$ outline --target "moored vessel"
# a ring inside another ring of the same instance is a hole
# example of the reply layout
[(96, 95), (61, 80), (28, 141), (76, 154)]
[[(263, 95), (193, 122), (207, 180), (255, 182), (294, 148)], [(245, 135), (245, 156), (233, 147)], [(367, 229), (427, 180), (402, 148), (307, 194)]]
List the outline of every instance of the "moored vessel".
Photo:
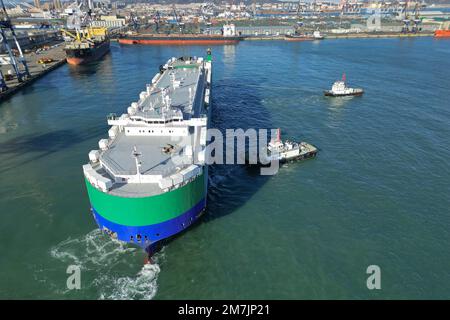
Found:
[(434, 34), (435, 37), (438, 38), (445, 38), (450, 37), (450, 22), (446, 22), (441, 25), (440, 29), (436, 30)]
[(105, 55), (110, 49), (110, 41), (107, 29), (102, 27), (88, 27), (81, 30), (76, 30), (74, 34), (63, 29), (64, 34), (68, 37), (65, 45), (66, 59), (69, 64), (76, 65), (85, 64), (99, 59)]
[(327, 96), (331, 96), (335, 97), (342, 96), (359, 96), (363, 94), (364, 90), (360, 88), (353, 88), (347, 87), (346, 82), (346, 77), (345, 72), (342, 77), (342, 80), (335, 81), (333, 85), (332, 86), (331, 90), (328, 90), (324, 91), (324, 95)]
[(283, 38), (287, 41), (304, 41), (323, 40), (324, 38), (324, 36), (320, 33), (321, 32), (317, 30), (312, 33), (314, 34), (301, 34), (285, 35), (285, 38)]
[(108, 132), (109, 138), (99, 140), (99, 150), (92, 150), (89, 154), (89, 163), (83, 166), (85, 181), (91, 205), (91, 211), (100, 229), (115, 239), (139, 245), (151, 253), (156, 244), (181, 232), (194, 223), (205, 210), (207, 193), (208, 169), (205, 161), (206, 133), (210, 117), (211, 56), (209, 52), (206, 59), (194, 57), (171, 58), (152, 79), (146, 90), (140, 93), (138, 101), (132, 103), (125, 114), (108, 116), (108, 123), (111, 127)]
[(450, 37), (450, 30), (436, 30), (435, 33), (435, 37), (437, 38)]

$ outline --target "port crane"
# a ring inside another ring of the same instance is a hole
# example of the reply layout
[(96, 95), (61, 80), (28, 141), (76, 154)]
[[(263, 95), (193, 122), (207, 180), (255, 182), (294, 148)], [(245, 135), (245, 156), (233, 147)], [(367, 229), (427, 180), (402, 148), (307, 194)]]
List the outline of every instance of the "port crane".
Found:
[(403, 22), (404, 24), (402, 28), (402, 33), (408, 33), (409, 31), (409, 27), (410, 21), (409, 16), (407, 12), (408, 4), (408, 0), (406, 0), (404, 3), (404, 10), (403, 8), (404, 17)]
[(294, 26), (294, 33), (297, 34), (299, 33), (299, 30), (303, 25), (304, 24), (302, 19), (303, 19), (302, 13), (304, 12), (304, 3), (302, 3), (302, 0), (299, 0), (297, 7), (296, 15), (297, 17), (297, 21), (295, 25)]
[(153, 17), (153, 18), (155, 25), (156, 29), (156, 33), (159, 33), (159, 29), (161, 22), (161, 17), (159, 11), (157, 10)]
[(82, 27), (85, 27), (89, 25), (91, 21), (92, 12), (93, 8), (92, 0), (87, 1), (79, 1), (81, 2), (76, 1), (69, 5), (65, 10), (65, 12), (68, 16), (66, 24), (66, 28), (69, 29), (76, 30), (78, 33)]
[(66, 29), (61, 29), (61, 32), (67, 37), (72, 38), (78, 41), (81, 41), (81, 38), (85, 38), (89, 42), (94, 43), (90, 39), (92, 36), (89, 31), (85, 33), (82, 29), (90, 25), (91, 21), (92, 11), (93, 7), (92, 0), (86, 1), (76, 1), (71, 4), (65, 9), (65, 13), (68, 15), (66, 23)]
[(415, 5), (413, 13), (414, 14), (414, 18), (413, 23), (414, 21), (414, 25), (412, 28), (412, 32), (414, 33), (418, 33), (416, 32), (420, 31), (419, 24), (421, 23), (420, 14), (420, 7), (418, 2), (416, 2)]
[[(30, 76), (29, 70), (21, 48), (16, 36), (11, 20), (8, 15), (3, 0), (0, 0), (1, 5), (0, 16), (0, 41), (6, 49), (8, 53), (9, 57), (9, 62), (13, 67), (19, 82), (23, 82), (26, 78)], [(6, 31), (9, 31), (15, 43), (19, 56), (18, 58), (14, 55), (13, 50), (8, 42), (7, 38)], [(4, 77), (0, 69), (0, 90), (3, 91), (7, 89)], [(22, 64), (24, 70), (20, 70), (19, 64)]]
[(130, 23), (135, 31), (136, 31), (140, 28), (139, 27), (138, 17), (133, 14), (133, 12), (130, 12)]
[(172, 7), (175, 20), (175, 22), (179, 28), (180, 33), (183, 33), (184, 23), (182, 21), (182, 17), (178, 15), (176, 11), (176, 7), (174, 3)]
[(256, 0), (253, 0), (252, 3), (252, 15), (254, 19), (257, 15), (257, 11)]
[(211, 25), (210, 19), (214, 14), (214, 4), (205, 2), (206, 3), (201, 4), (200, 8), (199, 9), (199, 14), (203, 19), (206, 25)]
[[(413, 14), (413, 18), (411, 18), (407, 11), (408, 5), (408, 0), (404, 1), (404, 15), (402, 33), (410, 33), (408, 32), (416, 33), (420, 31), (419, 24), (421, 23), (420, 14), (420, 6), (418, 2), (415, 3), (414, 9), (412, 13)], [(414, 23), (410, 31), (410, 27), (411, 22)]]

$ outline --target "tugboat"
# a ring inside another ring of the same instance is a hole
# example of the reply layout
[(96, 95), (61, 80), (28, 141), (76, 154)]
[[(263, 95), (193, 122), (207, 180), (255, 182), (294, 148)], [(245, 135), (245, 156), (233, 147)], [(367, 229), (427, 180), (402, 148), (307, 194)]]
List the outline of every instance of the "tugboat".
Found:
[(346, 86), (346, 78), (345, 73), (344, 73), (341, 80), (335, 81), (331, 89), (332, 90), (328, 90), (324, 91), (324, 95), (327, 96), (337, 97), (344, 96), (360, 96), (364, 93), (363, 89), (359, 88), (350, 88)]
[(315, 40), (323, 40), (325, 37), (321, 34), (319, 30), (317, 30), (313, 32), (313, 36)]
[[(314, 146), (306, 142), (297, 142), (289, 140), (281, 141), (280, 129), (277, 129), (277, 137), (271, 139), (267, 146), (263, 147), (259, 155), (246, 151), (245, 156), (245, 166), (250, 170), (257, 168), (271, 166), (273, 161), (277, 162), (281, 164), (313, 158), (317, 155), (318, 149)], [(255, 163), (250, 159), (258, 159)]]

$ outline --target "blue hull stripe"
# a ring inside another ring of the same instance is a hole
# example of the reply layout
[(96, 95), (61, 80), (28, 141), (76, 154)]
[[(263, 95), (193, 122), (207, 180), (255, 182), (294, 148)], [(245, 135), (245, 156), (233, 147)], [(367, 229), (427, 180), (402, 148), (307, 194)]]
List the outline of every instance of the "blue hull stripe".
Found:
[[(117, 238), (122, 241), (127, 242), (132, 242), (145, 248), (154, 243), (161, 240), (172, 236), (184, 230), (197, 220), (200, 214), (205, 207), (206, 203), (206, 199), (202, 199), (202, 200), (186, 212), (173, 219), (157, 224), (142, 226), (128, 226), (114, 223), (102, 217), (100, 213), (92, 206), (92, 210), (94, 217), (101, 230), (106, 228), (112, 232), (117, 233)], [(137, 241), (137, 235), (141, 235), (141, 241)], [(145, 236), (147, 236), (148, 242), (145, 242)], [(130, 241), (132, 235), (134, 241)]]

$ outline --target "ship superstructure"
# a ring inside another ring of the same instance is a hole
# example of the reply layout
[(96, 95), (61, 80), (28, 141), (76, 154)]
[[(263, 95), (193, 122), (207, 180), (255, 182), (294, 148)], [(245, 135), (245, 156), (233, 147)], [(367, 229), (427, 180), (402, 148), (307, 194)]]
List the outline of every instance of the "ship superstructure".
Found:
[(208, 170), (205, 161), (206, 135), (210, 116), (211, 56), (209, 52), (206, 59), (194, 57), (171, 58), (163, 65), (144, 91), (140, 93), (138, 101), (132, 103), (127, 109), (127, 113), (117, 116), (113, 114), (108, 116), (109, 138), (99, 140), (99, 150), (92, 150), (89, 154), (90, 162), (83, 166), (84, 175), (93, 214), (100, 228), (113, 237), (122, 241), (134, 243), (148, 249), (151, 245), (182, 231), (195, 222), (205, 209), (206, 203)]

